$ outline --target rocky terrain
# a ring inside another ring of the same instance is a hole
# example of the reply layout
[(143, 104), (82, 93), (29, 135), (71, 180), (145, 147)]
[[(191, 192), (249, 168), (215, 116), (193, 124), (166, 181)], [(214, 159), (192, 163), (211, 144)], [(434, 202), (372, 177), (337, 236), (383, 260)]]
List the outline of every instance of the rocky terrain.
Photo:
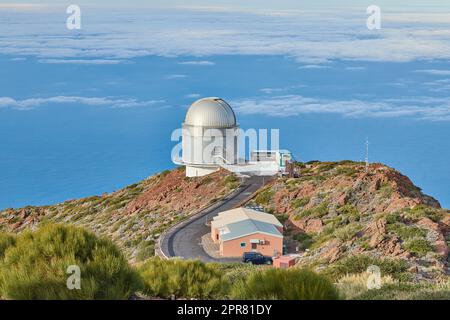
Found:
[[(390, 167), (380, 164), (371, 164), (367, 173), (364, 163), (342, 161), (338, 162), (312, 162), (295, 164), (299, 176), (291, 178), (277, 178), (258, 191), (250, 205), (256, 205), (276, 215), (286, 226), (285, 238), (288, 250), (300, 254), (299, 266), (308, 266), (320, 271), (353, 257), (363, 257), (367, 259), (387, 257), (404, 262), (414, 281), (424, 280), (449, 279), (450, 211), (441, 208), (438, 201), (424, 194), (405, 176)], [(98, 235), (110, 238), (120, 246), (132, 263), (142, 261), (154, 254), (154, 243), (162, 232), (174, 224), (233, 191), (238, 185), (238, 179), (224, 170), (202, 178), (186, 178), (182, 167), (171, 171), (166, 171), (113, 193), (76, 200), (67, 201), (58, 205), (5, 210), (0, 212), (0, 231), (19, 233), (47, 222), (62, 222), (82, 226), (93, 231)]]
[(379, 257), (388, 257), (405, 260), (416, 279), (434, 279), (449, 274), (448, 261), (450, 237), (450, 212), (441, 208), (438, 201), (424, 194), (405, 176), (393, 169), (381, 164), (371, 164), (367, 173), (364, 164), (344, 160), (341, 162), (313, 162), (296, 165), (300, 175), (296, 178), (279, 178), (273, 181), (258, 193), (253, 202), (280, 217), (287, 224), (287, 243), (290, 250), (302, 253), (299, 265), (308, 265), (320, 270), (344, 258), (357, 255), (367, 255)]
[(220, 171), (206, 177), (196, 178), (185, 178), (184, 167), (170, 171), (166, 171), (113, 193), (76, 200), (67, 201), (58, 205), (38, 207), (27, 207), (19, 209), (8, 209), (0, 212), (0, 231), (18, 233), (28, 229), (34, 229), (39, 225), (46, 222), (62, 222), (82, 226), (101, 236), (109, 237), (119, 245), (131, 261), (144, 260), (153, 254), (155, 241), (161, 232), (182, 219), (188, 216), (227, 194), (238, 186), (236, 179), (224, 171)]

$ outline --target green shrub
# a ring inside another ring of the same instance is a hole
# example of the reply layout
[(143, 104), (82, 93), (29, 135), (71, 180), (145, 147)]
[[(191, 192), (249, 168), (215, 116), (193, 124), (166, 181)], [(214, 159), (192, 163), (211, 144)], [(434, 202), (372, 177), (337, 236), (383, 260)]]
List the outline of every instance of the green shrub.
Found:
[(262, 205), (268, 205), (270, 202), (273, 196), (274, 192), (273, 192), (270, 188), (270, 187), (263, 190), (256, 196), (255, 201), (257, 204)]
[(347, 274), (358, 274), (366, 271), (370, 265), (374, 265), (379, 267), (382, 275), (384, 276), (389, 275), (398, 280), (402, 281), (406, 281), (410, 279), (410, 275), (407, 271), (409, 266), (405, 260), (386, 258), (379, 258), (364, 254), (355, 255), (349, 256), (340, 260), (323, 271), (324, 274), (328, 276), (334, 281), (342, 277)]
[(398, 224), (394, 224), (388, 225), (387, 230), (396, 234), (404, 241), (414, 238), (422, 238), (426, 237), (427, 233), (427, 231), (421, 228), (413, 226), (408, 226), (403, 224), (397, 223)]
[(305, 198), (296, 199), (292, 201), (291, 206), (295, 209), (297, 209), (303, 207), (309, 203), (310, 199), (309, 197), (303, 197)]
[(236, 282), (233, 286), (231, 292), (231, 298), (236, 299), (258, 299), (303, 300), (333, 300), (338, 299), (338, 292), (332, 283), (325, 278), (311, 271), (303, 269), (274, 269), (270, 268), (263, 271), (259, 271), (252, 274), (245, 280)]
[(282, 224), (283, 224), (289, 219), (289, 215), (287, 214), (277, 214), (276, 217), (280, 222)]
[(394, 224), (401, 221), (402, 220), (399, 212), (395, 212), (386, 215), (386, 222), (389, 226), (389, 224)]
[(350, 204), (346, 204), (342, 206), (338, 209), (338, 212), (343, 215), (359, 215), (359, 212), (356, 207)]
[(7, 249), (15, 244), (16, 240), (16, 239), (13, 235), (4, 233), (0, 233), (0, 261), (4, 256), (4, 254)]
[(403, 244), (404, 249), (411, 253), (421, 257), (425, 256), (428, 252), (432, 252), (434, 249), (432, 245), (425, 239), (413, 239), (408, 241)]
[[(113, 243), (108, 240), (97, 238), (94, 234), (77, 227), (49, 224), (34, 232), (28, 232), (18, 236), (14, 245), (7, 248), (0, 263), (0, 296), (10, 299), (127, 299), (140, 284), (139, 279), (122, 254)], [(71, 264), (79, 267), (81, 271), (81, 289), (68, 290), (67, 284), (70, 274), (66, 273)]]
[(357, 173), (358, 173), (358, 170), (352, 167), (338, 167), (336, 171), (336, 174), (339, 175), (343, 175), (351, 177), (352, 176)]
[(228, 176), (221, 182), (222, 186), (226, 186), (228, 190), (236, 189), (239, 185), (239, 179), (233, 174)]
[(169, 170), (165, 170), (163, 171), (158, 175), (162, 178), (163, 178), (172, 172)]
[(202, 180), (201, 183), (204, 184), (209, 184), (214, 181), (212, 177), (208, 175), (209, 176), (205, 176)]
[(340, 228), (339, 228), (334, 231), (334, 236), (338, 239), (345, 242), (351, 239), (359, 233), (362, 229), (362, 228), (361, 224), (357, 223), (352, 223)]
[(329, 171), (335, 168), (338, 164), (337, 162), (321, 162), (317, 169), (318, 172), (324, 172)]
[(447, 284), (423, 284), (401, 283), (391, 284), (383, 285), (379, 290), (369, 290), (354, 299), (363, 300), (450, 300), (450, 286)]
[(138, 251), (136, 255), (136, 261), (141, 262), (145, 261), (146, 260), (155, 255), (155, 246), (153, 241), (144, 241), (139, 244)]
[(382, 184), (379, 190), (380, 193), (383, 198), (390, 198), (392, 196), (393, 190), (392, 186), (390, 184), (386, 183), (385, 183), (383, 184)]
[(300, 249), (303, 250), (310, 248), (314, 241), (312, 237), (309, 234), (305, 233), (299, 233), (294, 236), (294, 239), (299, 242)]
[(204, 299), (221, 297), (226, 287), (225, 283), (222, 280), (222, 274), (212, 265), (205, 264), (199, 261), (175, 259), (167, 260), (162, 260), (158, 258), (151, 258), (138, 268), (138, 270), (144, 282), (144, 288), (143, 293), (149, 296), (154, 296), (167, 298), (173, 295), (184, 298), (197, 298)]
[(320, 218), (328, 214), (328, 207), (329, 203), (325, 201), (312, 208), (302, 211), (299, 216), (301, 218), (307, 217), (314, 218)]
[(412, 208), (406, 209), (403, 213), (406, 218), (411, 220), (413, 221), (417, 221), (421, 219), (426, 217), (430, 219), (435, 222), (439, 221), (443, 218), (443, 214), (441, 210), (437, 209), (424, 205), (419, 205)]
[(359, 220), (360, 218), (360, 214), (356, 207), (350, 204), (347, 204), (341, 207), (337, 210), (339, 214), (346, 218), (349, 222), (354, 222)]

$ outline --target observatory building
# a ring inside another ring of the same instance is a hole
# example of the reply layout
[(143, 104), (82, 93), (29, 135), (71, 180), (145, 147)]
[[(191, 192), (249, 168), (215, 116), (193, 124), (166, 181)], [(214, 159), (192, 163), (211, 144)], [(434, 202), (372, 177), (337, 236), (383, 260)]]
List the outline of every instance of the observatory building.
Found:
[(191, 177), (201, 176), (209, 174), (217, 170), (224, 164), (233, 165), (237, 163), (238, 153), (238, 126), (234, 112), (228, 103), (219, 98), (212, 97), (201, 99), (193, 103), (188, 110), (183, 124), (182, 143), (182, 164), (186, 166), (186, 176)]
[(198, 100), (189, 107), (182, 125), (182, 153), (181, 158), (172, 158), (175, 164), (186, 166), (186, 177), (197, 177), (209, 174), (222, 168), (240, 175), (264, 175), (285, 174), (287, 170), (287, 164), (291, 162), (292, 156), (288, 150), (251, 150), (250, 160), (239, 159), (240, 149), (239, 140), (246, 137), (244, 133), (240, 138), (240, 130), (233, 110), (229, 104), (221, 98), (210, 97)]

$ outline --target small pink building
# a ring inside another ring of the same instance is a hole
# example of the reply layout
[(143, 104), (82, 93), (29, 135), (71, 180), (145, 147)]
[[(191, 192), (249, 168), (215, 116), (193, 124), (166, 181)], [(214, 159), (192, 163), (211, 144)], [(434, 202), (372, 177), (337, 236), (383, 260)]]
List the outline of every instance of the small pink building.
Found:
[(296, 259), (295, 257), (287, 256), (280, 256), (273, 259), (273, 266), (276, 268), (289, 268), (295, 265), (296, 261)]
[(246, 208), (238, 208), (223, 212), (214, 218), (211, 224), (211, 236), (213, 241), (219, 244), (219, 251), (221, 256), (228, 257), (240, 257), (245, 252), (254, 251), (265, 255), (274, 257), (282, 254), (283, 244), (283, 226), (274, 215)]

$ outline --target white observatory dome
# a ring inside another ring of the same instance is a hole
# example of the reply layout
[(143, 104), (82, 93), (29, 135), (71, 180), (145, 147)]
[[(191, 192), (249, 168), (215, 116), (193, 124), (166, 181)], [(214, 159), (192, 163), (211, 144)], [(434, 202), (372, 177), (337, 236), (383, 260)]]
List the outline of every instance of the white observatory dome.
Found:
[(213, 97), (199, 99), (191, 105), (187, 112), (184, 124), (199, 127), (222, 128), (228, 128), (236, 126), (236, 117), (230, 105), (222, 99)]

